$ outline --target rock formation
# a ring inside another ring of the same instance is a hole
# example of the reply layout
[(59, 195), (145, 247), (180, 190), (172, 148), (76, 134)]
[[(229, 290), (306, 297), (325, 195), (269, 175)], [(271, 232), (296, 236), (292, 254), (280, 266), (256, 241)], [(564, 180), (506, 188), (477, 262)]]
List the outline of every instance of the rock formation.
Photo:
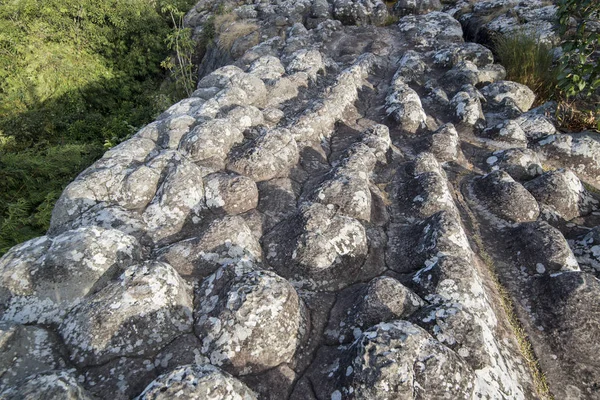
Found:
[(505, 80), (505, 72), (484, 45), (496, 33), (522, 28), (538, 32), (547, 42), (556, 44), (555, 7), (542, 1), (495, 0), (442, 2), (427, 0), (384, 2), (380, 0), (201, 0), (185, 17), (200, 41), (211, 27), (217, 31), (202, 60), (197, 90), (96, 162), (67, 187), (54, 209), (49, 234), (14, 247), (0, 261), (0, 399), (165, 399), (176, 398), (229, 399), (533, 399), (548, 396), (544, 384), (556, 399), (600, 399), (600, 196), (600, 140), (592, 133), (559, 133), (554, 125), (551, 102), (535, 109), (535, 95), (528, 87)]

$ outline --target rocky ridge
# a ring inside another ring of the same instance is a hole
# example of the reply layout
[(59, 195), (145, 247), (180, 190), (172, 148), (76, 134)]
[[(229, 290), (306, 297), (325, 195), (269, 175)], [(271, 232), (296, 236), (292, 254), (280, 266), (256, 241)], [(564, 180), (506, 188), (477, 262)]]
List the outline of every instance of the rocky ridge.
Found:
[[(486, 43), (492, 33), (529, 28), (555, 44), (554, 9), (550, 3), (497, 0), (444, 4), (437, 1), (325, 0), (200, 1), (185, 18), (199, 39), (219, 20), (218, 35), (204, 56), (197, 90), (125, 142), (112, 149), (68, 186), (55, 207), (48, 235), (14, 247), (0, 261), (0, 398), (113, 399), (213, 398), (218, 399), (539, 399), (600, 399), (600, 363), (597, 352), (600, 334), (600, 180), (600, 140), (593, 134), (557, 132), (550, 102), (532, 109), (536, 95), (523, 85), (508, 81), (489, 49), (468, 39)], [(533, 353), (523, 352), (529, 341)]]

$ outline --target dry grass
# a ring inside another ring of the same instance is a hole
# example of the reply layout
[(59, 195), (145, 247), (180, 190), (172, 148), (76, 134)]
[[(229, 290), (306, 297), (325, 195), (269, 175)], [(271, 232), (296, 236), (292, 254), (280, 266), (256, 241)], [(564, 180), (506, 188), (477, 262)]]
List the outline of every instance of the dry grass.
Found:
[(214, 24), (217, 37), (216, 43), (223, 51), (230, 51), (237, 40), (258, 31), (259, 27), (256, 23), (243, 20), (238, 20), (238, 17), (233, 13), (225, 13), (227, 14), (216, 15), (214, 19)]
[(559, 127), (562, 130), (574, 132), (578, 132), (588, 130), (600, 131), (600, 107), (596, 106), (596, 110), (589, 110), (591, 104), (600, 104), (600, 102), (596, 102), (585, 98), (585, 101), (581, 100), (564, 100), (560, 101), (557, 108), (556, 117)]

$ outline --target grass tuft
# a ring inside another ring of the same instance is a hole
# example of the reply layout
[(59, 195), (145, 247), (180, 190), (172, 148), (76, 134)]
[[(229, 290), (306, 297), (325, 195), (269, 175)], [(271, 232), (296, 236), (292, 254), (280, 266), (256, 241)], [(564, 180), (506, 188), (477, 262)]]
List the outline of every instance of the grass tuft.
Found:
[(220, 49), (224, 51), (231, 51), (232, 48), (237, 40), (253, 33), (259, 30), (259, 26), (255, 23), (244, 20), (239, 20), (236, 14), (231, 12), (224, 12), (226, 13), (215, 15), (213, 22), (214, 29), (216, 32), (216, 42)]
[(557, 86), (557, 70), (554, 66), (554, 57), (550, 47), (542, 42), (537, 38), (525, 32), (517, 32), (510, 35), (503, 35), (496, 38), (494, 45), (494, 51), (500, 63), (506, 68), (507, 74), (507, 79), (526, 85), (533, 90), (536, 95), (536, 105), (543, 104), (555, 95)]

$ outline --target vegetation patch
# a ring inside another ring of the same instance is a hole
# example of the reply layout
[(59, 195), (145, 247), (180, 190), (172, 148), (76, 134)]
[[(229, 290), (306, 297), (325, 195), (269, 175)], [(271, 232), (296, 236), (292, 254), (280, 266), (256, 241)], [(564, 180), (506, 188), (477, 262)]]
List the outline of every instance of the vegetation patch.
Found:
[(103, 150), (126, 139), (172, 104), (187, 95), (194, 84), (194, 67), (190, 63), (190, 32), (182, 24), (183, 10), (189, 9), (195, 0), (122, 1), (114, 0), (20, 0), (2, 3), (0, 11), (0, 255), (13, 245), (45, 233), (54, 203), (66, 185), (102, 154)]

